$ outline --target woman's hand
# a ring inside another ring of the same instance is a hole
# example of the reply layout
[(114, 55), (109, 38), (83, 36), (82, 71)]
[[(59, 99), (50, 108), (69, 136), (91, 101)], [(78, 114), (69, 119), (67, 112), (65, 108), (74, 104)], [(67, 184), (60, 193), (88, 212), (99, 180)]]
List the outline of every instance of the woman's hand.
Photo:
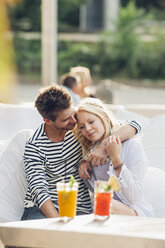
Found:
[(98, 145), (97, 146), (94, 150), (92, 150), (88, 158), (88, 163), (89, 161), (92, 165), (93, 166), (97, 166), (102, 165), (104, 164), (107, 157), (107, 153), (105, 147), (106, 149), (106, 144), (104, 141)]
[(107, 143), (106, 148), (106, 150), (112, 162), (114, 168), (121, 164), (122, 164), (121, 155), (122, 146), (119, 136), (110, 136)]
[(88, 170), (92, 170), (90, 166), (90, 163), (88, 161), (84, 160), (82, 160), (79, 165), (78, 172), (79, 172), (79, 176), (84, 179), (90, 179), (90, 174), (89, 176)]

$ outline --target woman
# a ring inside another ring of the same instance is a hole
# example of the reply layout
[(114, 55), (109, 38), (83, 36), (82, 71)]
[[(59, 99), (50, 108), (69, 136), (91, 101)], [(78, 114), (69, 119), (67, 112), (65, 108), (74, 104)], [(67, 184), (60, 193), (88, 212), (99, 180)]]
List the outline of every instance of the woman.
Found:
[(72, 67), (70, 70), (70, 72), (75, 74), (80, 77), (81, 88), (80, 93), (81, 98), (88, 97), (86, 96), (90, 97), (94, 97), (93, 93), (91, 91), (90, 87), (92, 84), (92, 80), (90, 70), (88, 68), (80, 66), (75, 66), (77, 67)]
[[(79, 168), (80, 175), (86, 180), (86, 184), (91, 191), (93, 191), (94, 180), (108, 180), (110, 175), (113, 174), (117, 179), (120, 185), (120, 192), (114, 192), (114, 198), (112, 202), (112, 213), (116, 214), (120, 214), (144, 216), (153, 216), (152, 207), (143, 199), (143, 181), (146, 170), (147, 162), (142, 146), (136, 139), (130, 139), (121, 144), (120, 140), (118, 136), (110, 136), (119, 129), (119, 124), (108, 111), (102, 102), (98, 99), (86, 98), (78, 105), (77, 112), (77, 125), (74, 131), (76, 136), (82, 145), (83, 151), (84, 159)], [(91, 169), (90, 165), (87, 161), (87, 159), (92, 149), (93, 149), (103, 140), (109, 136), (106, 146), (106, 149), (108, 157), (104, 165), (95, 166)], [(85, 165), (91, 172), (91, 177), (89, 178), (87, 173), (82, 173), (82, 169)]]

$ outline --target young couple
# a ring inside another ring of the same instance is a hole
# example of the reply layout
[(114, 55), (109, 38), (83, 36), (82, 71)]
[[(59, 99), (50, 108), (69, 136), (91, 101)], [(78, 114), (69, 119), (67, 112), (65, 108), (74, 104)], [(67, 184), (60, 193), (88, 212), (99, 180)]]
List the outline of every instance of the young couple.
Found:
[[(121, 188), (120, 192), (115, 192), (113, 202), (112, 210), (114, 214), (121, 214), (151, 216), (152, 214), (148, 205), (143, 198), (143, 180), (146, 168), (146, 159), (141, 145), (133, 139), (120, 143), (123, 141), (133, 137), (140, 128), (137, 123), (133, 121), (124, 126), (117, 125), (100, 100), (89, 98), (85, 99), (79, 104), (76, 115), (72, 105), (72, 100), (64, 88), (55, 85), (42, 90), (35, 101), (35, 105), (38, 111), (42, 116), (44, 121), (27, 143), (25, 148), (24, 159), (25, 169), (28, 186), (27, 193), (25, 199), (25, 207), (22, 220), (54, 217), (58, 217), (58, 200), (56, 188), (56, 184), (63, 178), (68, 182), (72, 174), (79, 183), (77, 206), (77, 215), (91, 213), (91, 202), (87, 185), (91, 190), (93, 187), (93, 171), (96, 175), (98, 180), (102, 179), (107, 180), (112, 172), (117, 177)], [(90, 164), (94, 168), (90, 177), (89, 172)]]

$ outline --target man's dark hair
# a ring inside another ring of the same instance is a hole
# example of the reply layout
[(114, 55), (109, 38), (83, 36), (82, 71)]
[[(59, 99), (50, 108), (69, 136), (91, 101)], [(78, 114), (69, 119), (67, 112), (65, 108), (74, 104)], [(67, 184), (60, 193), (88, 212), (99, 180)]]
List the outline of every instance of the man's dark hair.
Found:
[(72, 101), (70, 96), (64, 88), (60, 86), (56, 85), (52, 86), (51, 86), (41, 89), (41, 90), (35, 101), (35, 106), (40, 114), (41, 114), (43, 118), (46, 118), (50, 120), (55, 121), (56, 118), (59, 112), (68, 108), (71, 106)]
[(62, 82), (62, 85), (67, 87), (71, 89), (77, 84), (77, 81), (75, 77), (71, 76), (66, 76)]

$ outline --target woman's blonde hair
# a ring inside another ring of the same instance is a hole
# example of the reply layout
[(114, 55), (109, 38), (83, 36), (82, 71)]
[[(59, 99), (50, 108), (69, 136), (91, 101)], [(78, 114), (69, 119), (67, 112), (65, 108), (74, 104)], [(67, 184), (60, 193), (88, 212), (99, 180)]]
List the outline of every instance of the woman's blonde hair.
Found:
[(73, 67), (70, 69), (70, 73), (71, 72), (78, 75), (80, 77), (82, 85), (82, 87), (85, 87), (89, 85), (89, 83), (90, 85), (92, 80), (91, 77), (90, 71), (89, 69), (85, 67), (77, 66), (78, 67)]
[[(85, 99), (81, 101), (77, 108), (77, 113), (80, 111), (86, 111), (93, 114), (97, 116), (101, 119), (103, 123), (105, 128), (104, 139), (108, 137), (115, 130), (119, 127), (118, 123), (114, 118), (113, 114), (108, 110), (101, 100), (94, 98), (85, 98)], [(93, 145), (93, 143), (87, 139), (83, 136), (82, 137), (81, 131), (76, 123), (76, 127), (74, 129), (74, 133), (79, 142), (81, 143), (83, 151), (83, 155), (86, 157)]]

